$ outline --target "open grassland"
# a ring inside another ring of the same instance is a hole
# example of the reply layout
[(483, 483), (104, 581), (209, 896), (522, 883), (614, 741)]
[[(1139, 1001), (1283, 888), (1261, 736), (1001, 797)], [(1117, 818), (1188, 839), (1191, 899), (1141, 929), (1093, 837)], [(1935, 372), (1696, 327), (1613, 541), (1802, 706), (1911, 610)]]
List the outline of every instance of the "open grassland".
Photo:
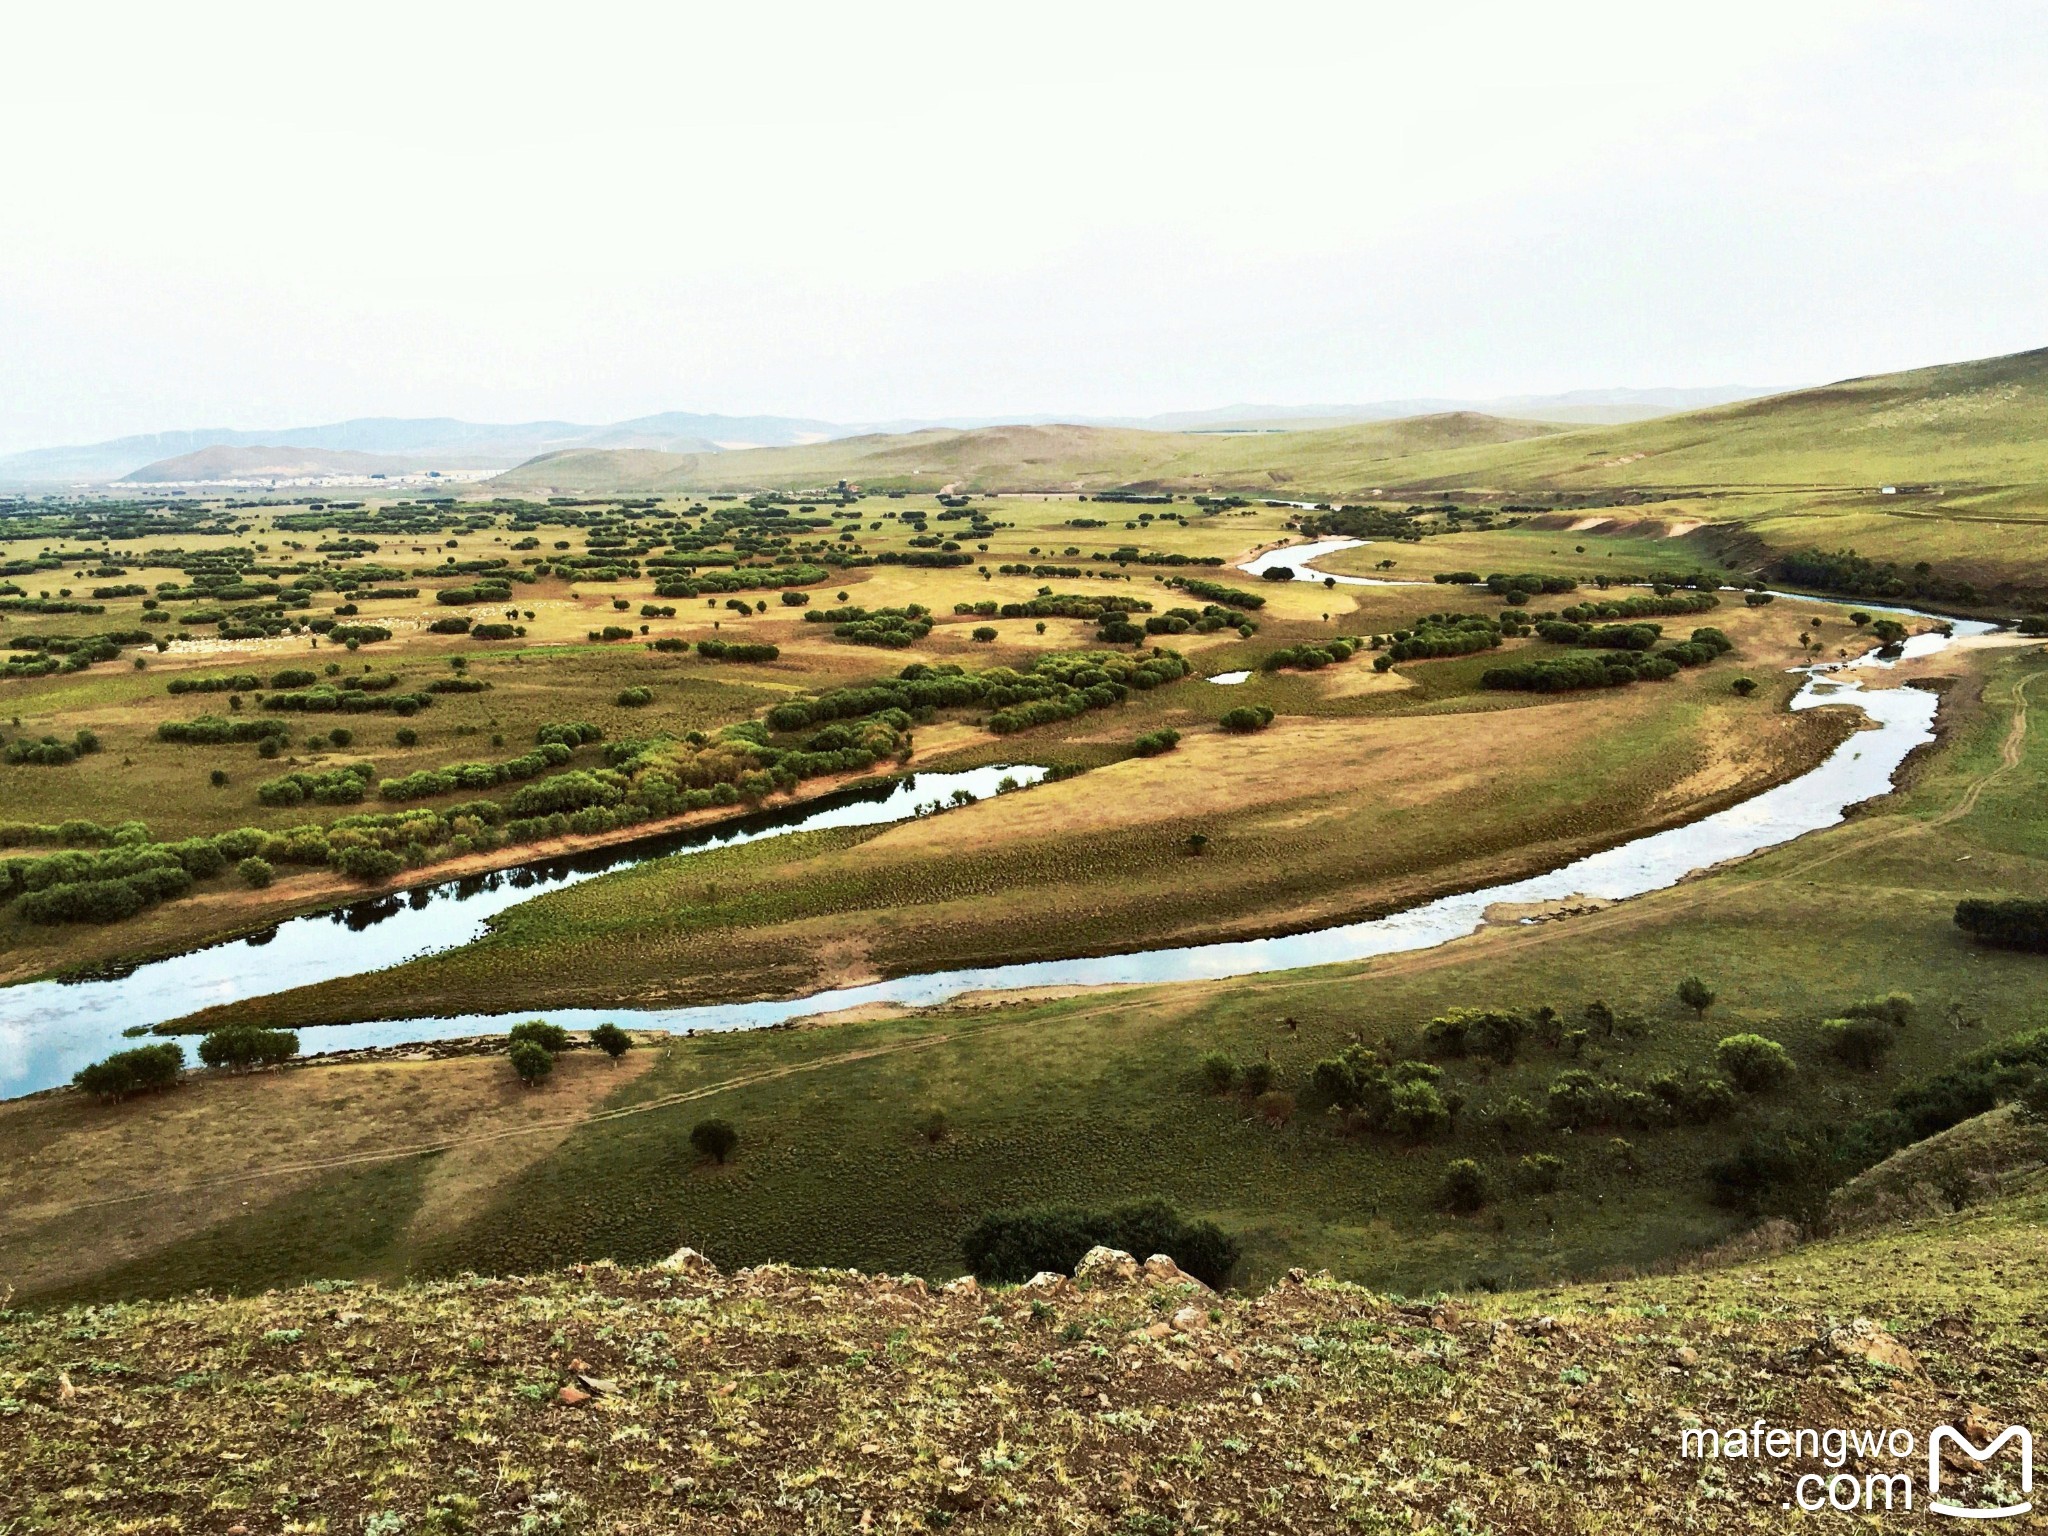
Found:
[[(0, 1104), (5, 1138), (17, 1151), (0, 1171), (0, 1229), (8, 1259), (0, 1267), (0, 1285), (32, 1291), (92, 1277), (98, 1267), (142, 1257), (166, 1239), (206, 1232), (285, 1195), (313, 1188), (331, 1168), (358, 1159), (381, 1163), (402, 1146), (435, 1150), (417, 1166), (403, 1217), (430, 1234), (450, 1211), (459, 1213), (517, 1168), (546, 1154), (604, 1099), (654, 1062), (654, 1052), (631, 1053), (615, 1066), (592, 1050), (564, 1055), (545, 1095), (529, 1094), (505, 1074), (478, 1075), (472, 1061), (419, 1052), (420, 1059), (380, 1059), (314, 1072), (269, 1073), (247, 1079), (206, 1078), (145, 1114), (105, 1114), (89, 1100), (70, 1094)], [(236, 1256), (239, 1264), (271, 1263), (286, 1283), (297, 1283), (309, 1254), (289, 1243)], [(77, 1242), (82, 1221), (96, 1233), (90, 1246)]]
[[(1945, 748), (1922, 762), (1905, 790), (1840, 827), (1659, 894), (1563, 921), (1505, 926), (1425, 954), (1233, 981), (1118, 991), (677, 1041), (608, 1100), (607, 1112), (424, 1234), (406, 1219), (427, 1166), (414, 1156), (335, 1168), (204, 1233), (177, 1238), (64, 1290), (79, 1297), (277, 1283), (276, 1266), (243, 1267), (316, 1208), (332, 1216), (333, 1238), (290, 1247), (307, 1274), (375, 1276), (531, 1269), (573, 1258), (649, 1259), (685, 1239), (727, 1264), (769, 1259), (956, 1273), (960, 1233), (980, 1210), (1052, 1200), (1098, 1203), (1158, 1194), (1239, 1234), (1253, 1280), (1302, 1263), (1399, 1290), (1528, 1284), (1663, 1261), (1726, 1237), (1743, 1219), (1711, 1202), (1705, 1167), (1748, 1136), (1850, 1122), (1970, 1050), (2048, 1021), (2038, 958), (1970, 947), (1949, 921), (1959, 895), (2039, 889), (2048, 852), (2037, 811), (2048, 776), (2048, 740), (2023, 711), (2046, 669), (2036, 649), (1964, 652), (1944, 696)], [(1448, 1135), (1413, 1144), (1378, 1133), (1342, 1134), (1311, 1098), (1310, 1067), (1353, 1041), (1414, 1056), (1424, 1022), (1454, 1006), (1555, 1007), (1572, 1024), (1592, 998), (1605, 1000), (1625, 1026), (1559, 1048), (1530, 1043), (1514, 1062), (1439, 1061), (1464, 1107)], [(1711, 1064), (1716, 1040), (1752, 1029), (1786, 1045), (1799, 1067), (1790, 1085), (1743, 1101), (1732, 1121), (1622, 1134), (1539, 1131), (1528, 1144), (1505, 1143), (1484, 1128), (1488, 1110), (1518, 1096), (1540, 1105), (1560, 1072), (1585, 1069), (1626, 1083)], [(1913, 1018), (1880, 1068), (1852, 1071), (1827, 1057), (1822, 1022), (1860, 998), (1896, 989), (1916, 998)], [(1451, 1158), (1475, 1158), (1498, 1193), (1511, 1189), (1518, 1159), (1537, 1150), (1563, 1162), (1555, 1192), (1493, 1201), (1475, 1218), (1446, 1213), (1440, 1187)], [(1298, 1110), (1279, 1123), (1243, 1098), (1204, 1090), (1197, 1063), (1213, 1050), (1271, 1068)], [(715, 1113), (740, 1128), (741, 1150), (727, 1167), (704, 1163), (688, 1147), (688, 1128)], [(52, 1121), (15, 1155), (62, 1163), (78, 1122)], [(1719, 996), (1701, 1019), (1672, 996), (1683, 975), (1704, 976)], [(140, 1118), (172, 1112), (176, 1095), (112, 1112)], [(483, 1092), (503, 1061), (465, 1062)], [(948, 1118), (936, 1141), (924, 1132), (933, 1108)], [(315, 1078), (361, 1067), (298, 1068)]]
[[(1255, 1298), (1217, 1297), (1175, 1277), (988, 1291), (772, 1266), (730, 1275), (686, 1258), (672, 1267), (577, 1266), (519, 1278), (390, 1287), (330, 1283), (238, 1301), (201, 1297), (118, 1309), (0, 1313), (0, 1443), (16, 1530), (250, 1529), (317, 1519), (331, 1530), (764, 1529), (1128, 1532), (1222, 1530), (1754, 1532), (1811, 1528), (1815, 1518), (1790, 1508), (1801, 1475), (1823, 1490), (1842, 1464), (1814, 1444), (1785, 1459), (1684, 1455), (1680, 1431), (1751, 1425), (1910, 1432), (1918, 1449), (1938, 1424), (1961, 1424), (1974, 1444), (2047, 1411), (2039, 1351), (2048, 1203), (2038, 1188), (1981, 1209), (1694, 1274), (1429, 1305), (1301, 1275)], [(1967, 1505), (2012, 1498), (2012, 1470), (1953, 1463), (1941, 1492)], [(1851, 1462), (1852, 1503), (1869, 1473), (1906, 1473), (1899, 1505), (1928, 1498), (1924, 1452)]]

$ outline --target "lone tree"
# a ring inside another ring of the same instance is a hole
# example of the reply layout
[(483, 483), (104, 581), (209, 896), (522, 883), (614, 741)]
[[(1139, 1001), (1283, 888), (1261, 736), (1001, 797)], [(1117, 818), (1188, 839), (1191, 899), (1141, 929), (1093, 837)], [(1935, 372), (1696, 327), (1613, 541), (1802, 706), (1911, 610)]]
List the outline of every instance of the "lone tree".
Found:
[(1725, 1037), (1716, 1045), (1716, 1060), (1721, 1070), (1744, 1091), (1755, 1093), (1768, 1091), (1782, 1083), (1792, 1075), (1795, 1065), (1783, 1046), (1762, 1036), (1751, 1033)]
[(1455, 1159), (1446, 1166), (1441, 1195), (1445, 1203), (1454, 1213), (1470, 1215), (1484, 1207), (1488, 1197), (1488, 1185), (1484, 1172), (1476, 1161), (1469, 1159)]
[(690, 1132), (690, 1142), (699, 1153), (712, 1158), (722, 1166), (736, 1148), (739, 1138), (736, 1128), (728, 1121), (717, 1117), (698, 1122)]
[(524, 1086), (531, 1088), (547, 1077), (552, 1071), (554, 1063), (553, 1055), (541, 1045), (529, 1039), (515, 1040), (508, 1050), (508, 1059)]
[(591, 1042), (597, 1046), (615, 1063), (632, 1045), (631, 1036), (614, 1022), (606, 1022), (592, 1029), (590, 1035)]
[(1677, 985), (1676, 994), (1682, 1004), (1694, 1010), (1697, 1016), (1702, 1020), (1717, 998), (1716, 994), (1696, 975), (1688, 975)]

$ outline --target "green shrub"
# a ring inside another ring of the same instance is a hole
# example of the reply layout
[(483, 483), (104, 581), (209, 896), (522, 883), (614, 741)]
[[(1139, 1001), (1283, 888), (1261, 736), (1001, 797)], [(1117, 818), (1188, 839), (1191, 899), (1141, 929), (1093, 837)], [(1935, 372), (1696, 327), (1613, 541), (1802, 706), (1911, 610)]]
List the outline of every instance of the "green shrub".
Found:
[(1476, 1161), (1469, 1159), (1455, 1159), (1446, 1166), (1441, 1188), (1441, 1196), (1444, 1204), (1455, 1213), (1469, 1215), (1483, 1208), (1489, 1196), (1489, 1187), (1485, 1173)]
[(624, 688), (615, 696), (615, 704), (621, 707), (635, 708), (650, 705), (653, 701), (652, 689), (642, 686)]
[(1746, 1092), (1757, 1093), (1769, 1091), (1789, 1079), (1795, 1069), (1791, 1058), (1782, 1045), (1752, 1032), (1723, 1038), (1716, 1046), (1716, 1061), (1729, 1079)]
[(1216, 1094), (1226, 1093), (1234, 1087), (1239, 1075), (1237, 1064), (1228, 1053), (1219, 1050), (1210, 1052), (1202, 1057), (1198, 1068), (1203, 1084), (1209, 1092)]
[(1958, 903), (1954, 915), (1955, 924), (1979, 942), (1988, 946), (2048, 954), (2048, 899), (2007, 898), (2003, 899), (1969, 898)]
[(1388, 1128), (1416, 1142), (1431, 1140), (1449, 1128), (1451, 1118), (1449, 1108), (1436, 1084), (1426, 1080), (1412, 1080), (1394, 1085), (1387, 1115)]
[(240, 861), (237, 865), (237, 875), (249, 889), (263, 889), (271, 885), (274, 878), (274, 867), (261, 857), (251, 856)]
[(1860, 1018), (1837, 1018), (1823, 1021), (1820, 1027), (1823, 1047), (1834, 1059), (1855, 1070), (1871, 1071), (1879, 1066), (1895, 1044), (1894, 1028), (1882, 1019)]
[(1273, 720), (1275, 712), (1264, 706), (1243, 705), (1234, 707), (1223, 714), (1219, 721), (1220, 726), (1227, 731), (1243, 734), (1252, 733), (1265, 729)]
[(1520, 1157), (1515, 1170), (1515, 1183), (1518, 1189), (1529, 1194), (1553, 1194), (1561, 1187), (1565, 1168), (1564, 1160), (1552, 1154), (1538, 1153)]
[(404, 867), (404, 860), (397, 852), (364, 845), (351, 845), (332, 852), (332, 863), (344, 874), (367, 883), (380, 883), (396, 876)]
[(726, 1162), (738, 1145), (739, 1135), (735, 1127), (728, 1121), (721, 1118), (712, 1118), (698, 1122), (689, 1133), (690, 1144), (702, 1155), (710, 1157), (721, 1165)]
[(1844, 1008), (1841, 1014), (1843, 1018), (1880, 1020), (1896, 1028), (1902, 1028), (1909, 1024), (1915, 1007), (1915, 1001), (1911, 994), (1895, 992), (1855, 1002)]
[(1134, 744), (1138, 755), (1147, 757), (1160, 755), (1174, 749), (1180, 739), (1180, 733), (1170, 728), (1166, 728), (1137, 737)]
[(552, 1054), (557, 1054), (567, 1049), (570, 1043), (568, 1031), (559, 1026), (537, 1018), (513, 1026), (508, 1035), (508, 1039), (513, 1042), (531, 1042)]
[(1524, 1144), (1541, 1129), (1542, 1118), (1534, 1104), (1524, 1097), (1511, 1095), (1484, 1115), (1484, 1123), (1503, 1143), (1510, 1146)]
[(1217, 1289), (1227, 1285), (1240, 1257), (1239, 1244), (1212, 1221), (1187, 1217), (1162, 1200), (1147, 1200), (1096, 1211), (1068, 1205), (992, 1211), (979, 1218), (962, 1237), (962, 1256), (977, 1278), (994, 1283), (1019, 1283), (1044, 1270), (1071, 1273), (1092, 1246), (1108, 1246), (1143, 1257), (1163, 1252), (1188, 1274)]
[(1268, 1091), (1274, 1086), (1276, 1075), (1273, 1063), (1269, 1060), (1262, 1059), (1246, 1064), (1240, 1075), (1240, 1087), (1244, 1093), (1255, 1097)]
[(184, 1049), (174, 1041), (124, 1050), (79, 1070), (73, 1077), (74, 1084), (81, 1090), (104, 1100), (119, 1100), (135, 1093), (160, 1090), (178, 1084), (184, 1067)]

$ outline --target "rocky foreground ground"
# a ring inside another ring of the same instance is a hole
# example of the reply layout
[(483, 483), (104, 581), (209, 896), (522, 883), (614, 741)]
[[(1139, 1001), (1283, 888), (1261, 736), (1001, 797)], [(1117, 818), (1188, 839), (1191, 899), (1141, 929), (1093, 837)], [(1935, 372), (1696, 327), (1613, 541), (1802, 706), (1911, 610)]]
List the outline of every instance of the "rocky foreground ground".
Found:
[(1785, 1508), (1798, 1474), (1839, 1472), (1816, 1461), (1701, 1460), (1679, 1454), (1683, 1428), (1750, 1424), (1912, 1428), (1961, 1422), (1977, 1437), (2042, 1409), (2042, 1200), (2037, 1197), (1721, 1270), (1533, 1295), (1410, 1303), (1297, 1272), (1257, 1297), (1216, 1296), (1170, 1265), (1097, 1250), (1074, 1279), (1050, 1275), (1013, 1289), (767, 1266), (727, 1275), (687, 1249), (657, 1268), (590, 1265), (534, 1276), (391, 1287), (327, 1284), (244, 1299), (196, 1298), (0, 1318), (0, 1532), (343, 1533), (785, 1531), (1374, 1532), (1754, 1531), (1811, 1520)]

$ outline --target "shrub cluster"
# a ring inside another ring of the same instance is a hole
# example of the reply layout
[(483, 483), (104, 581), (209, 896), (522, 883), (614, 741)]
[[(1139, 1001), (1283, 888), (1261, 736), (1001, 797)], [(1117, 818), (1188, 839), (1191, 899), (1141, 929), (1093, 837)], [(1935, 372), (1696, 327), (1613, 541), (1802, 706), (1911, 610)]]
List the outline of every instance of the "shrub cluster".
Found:
[(276, 1065), (298, 1054), (299, 1044), (297, 1033), (287, 1030), (275, 1030), (246, 1025), (231, 1025), (210, 1032), (202, 1040), (199, 1047), (200, 1060), (209, 1067), (244, 1070), (258, 1066)]
[(378, 786), (381, 799), (407, 802), (462, 790), (473, 791), (488, 789), (504, 783), (532, 780), (570, 761), (573, 749), (565, 743), (550, 741), (519, 757), (496, 763), (478, 762), (457, 763), (438, 770), (421, 770), (397, 779), (383, 779)]
[(51, 735), (45, 735), (39, 739), (19, 738), (7, 744), (4, 754), (6, 763), (20, 765), (61, 766), (100, 750), (101, 744), (97, 735), (89, 729), (80, 728), (68, 742)]
[(265, 686), (260, 678), (250, 673), (200, 678), (174, 677), (167, 682), (167, 692), (173, 696), (191, 693), (253, 693)]
[(1470, 654), (1499, 647), (1503, 633), (1494, 618), (1481, 614), (1438, 613), (1426, 616), (1412, 628), (1396, 631), (1387, 638), (1386, 648), (1375, 660), (1376, 669), (1385, 671), (1395, 664), (1409, 660), (1442, 658)]
[(368, 762), (356, 762), (320, 772), (294, 771), (259, 783), (257, 790), (259, 802), (267, 806), (288, 807), (309, 803), (337, 805), (360, 803), (365, 797), (368, 785), (376, 777), (374, 765)]
[(116, 1052), (103, 1060), (80, 1069), (73, 1077), (73, 1082), (80, 1090), (105, 1100), (118, 1100), (140, 1092), (155, 1091), (174, 1086), (181, 1080), (184, 1064), (183, 1048), (173, 1041)]
[(282, 738), (291, 734), (287, 722), (271, 719), (232, 720), (219, 716), (204, 715), (189, 721), (166, 721), (159, 723), (156, 733), (160, 741), (194, 745), (213, 745), (261, 741), (266, 738)]
[(780, 654), (779, 647), (773, 644), (727, 642), (716, 639), (707, 639), (696, 642), (696, 652), (707, 660), (723, 660), (741, 663), (768, 663), (777, 660)]
[(1168, 585), (1179, 588), (1193, 596), (1230, 609), (1256, 610), (1264, 607), (1267, 601), (1264, 595), (1193, 577), (1179, 576), (1169, 580)]
[(1212, 1221), (1187, 1217), (1163, 1201), (1147, 1200), (1095, 1211), (1075, 1206), (1050, 1206), (989, 1212), (977, 1220), (962, 1237), (962, 1256), (977, 1277), (987, 1282), (1018, 1283), (1048, 1269), (1071, 1273), (1090, 1249), (1101, 1244), (1141, 1256), (1163, 1253), (1171, 1257), (1182, 1270), (1213, 1287), (1225, 1287), (1240, 1258), (1239, 1244)]
[(1289, 647), (1272, 653), (1261, 664), (1263, 670), (1274, 671), (1283, 669), (1316, 670), (1334, 663), (1346, 661), (1366, 647), (1364, 640), (1353, 637), (1334, 637), (1329, 639)]
[(1954, 923), (1980, 943), (1993, 947), (2048, 954), (2048, 898), (1967, 898), (1956, 904)]

